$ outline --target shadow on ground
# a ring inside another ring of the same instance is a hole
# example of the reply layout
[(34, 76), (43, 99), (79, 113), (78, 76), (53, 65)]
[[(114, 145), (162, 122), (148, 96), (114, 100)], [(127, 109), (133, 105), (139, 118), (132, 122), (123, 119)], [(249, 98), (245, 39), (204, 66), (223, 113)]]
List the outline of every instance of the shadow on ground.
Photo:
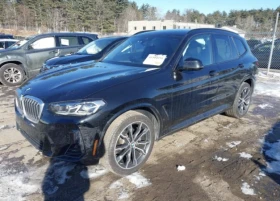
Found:
[(90, 186), (90, 181), (88, 173), (88, 167), (80, 163), (75, 163), (63, 161), (56, 159), (51, 159), (49, 166), (45, 174), (42, 184), (42, 190), (44, 197), (44, 201), (67, 201), (65, 200), (84, 201), (84, 194), (89, 190)]
[(254, 161), (268, 177), (269, 177), (275, 182), (280, 185), (280, 122), (277, 122), (271, 129), (268, 133), (264, 138), (262, 149), (262, 153), (264, 158), (267, 164), (263, 164), (258, 161)]

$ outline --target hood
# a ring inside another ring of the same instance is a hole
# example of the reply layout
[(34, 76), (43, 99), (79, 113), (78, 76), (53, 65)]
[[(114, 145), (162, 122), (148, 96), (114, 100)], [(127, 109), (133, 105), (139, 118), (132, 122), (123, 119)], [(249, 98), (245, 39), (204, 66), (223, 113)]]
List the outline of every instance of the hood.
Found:
[(0, 52), (0, 57), (3, 56), (5, 56), (12, 52), (14, 52), (18, 50), (19, 49), (1, 49)]
[[(99, 91), (110, 87), (136, 79), (147, 75), (158, 69), (158, 68), (151, 69), (151, 68), (134, 67), (112, 64), (102, 62), (98, 62), (93, 64), (94, 63), (87, 64), (83, 63), (69, 68), (64, 68), (58, 71), (47, 72), (40, 74), (34, 78), (25, 82), (19, 89), (20, 94), (25, 95), (30, 95), (36, 97), (40, 99), (46, 103), (62, 101), (83, 99), (88, 98), (93, 98), (93, 95)], [(103, 98), (101, 97), (94, 97), (97, 98)]]
[(82, 62), (96, 60), (100, 58), (100, 56), (98, 55), (90, 55), (84, 54), (86, 55), (80, 54), (72, 54), (74, 55), (69, 55), (60, 57), (56, 57), (48, 60), (44, 63), (48, 66), (53, 66), (69, 64), (79, 63)]

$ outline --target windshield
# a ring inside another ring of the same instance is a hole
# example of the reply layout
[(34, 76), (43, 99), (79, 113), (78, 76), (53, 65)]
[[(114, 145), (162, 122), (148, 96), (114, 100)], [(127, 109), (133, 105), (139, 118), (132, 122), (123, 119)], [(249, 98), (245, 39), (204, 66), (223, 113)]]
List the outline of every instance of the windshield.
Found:
[(87, 45), (78, 51), (78, 54), (89, 54), (93, 55), (98, 53), (100, 52), (113, 42), (118, 39), (114, 38), (102, 38), (104, 39), (99, 39), (92, 42)]
[(26, 38), (26, 39), (18, 41), (18, 42), (13, 44), (13, 45), (8, 48), (9, 49), (15, 49), (21, 47), (25, 44), (30, 40), (30, 38)]
[(152, 66), (160, 67), (167, 63), (171, 57), (178, 47), (182, 39), (182, 36), (162, 36), (151, 34), (153, 35), (140, 35), (132, 37), (127, 40), (117, 47), (110, 53), (105, 57), (103, 61), (106, 62), (120, 64), (124, 65), (141, 66), (147, 67)]

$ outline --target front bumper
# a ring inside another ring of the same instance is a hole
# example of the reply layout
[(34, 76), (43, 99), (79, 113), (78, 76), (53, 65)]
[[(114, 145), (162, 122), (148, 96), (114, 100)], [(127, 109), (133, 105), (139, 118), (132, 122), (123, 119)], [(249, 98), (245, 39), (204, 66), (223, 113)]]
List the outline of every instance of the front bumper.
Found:
[(45, 123), (41, 121), (39, 123), (35, 124), (31, 122), (23, 116), (16, 110), (16, 127), (21, 133), (33, 146), (39, 150), (45, 155), (51, 157), (59, 158), (63, 160), (74, 161), (78, 161), (82, 159), (96, 159), (100, 158), (102, 152), (100, 149), (101, 145), (102, 144), (98, 143), (97, 152), (93, 157), (92, 152), (94, 143), (97, 139), (100, 143), (100, 129), (97, 127), (92, 127), (88, 124), (59, 123)]

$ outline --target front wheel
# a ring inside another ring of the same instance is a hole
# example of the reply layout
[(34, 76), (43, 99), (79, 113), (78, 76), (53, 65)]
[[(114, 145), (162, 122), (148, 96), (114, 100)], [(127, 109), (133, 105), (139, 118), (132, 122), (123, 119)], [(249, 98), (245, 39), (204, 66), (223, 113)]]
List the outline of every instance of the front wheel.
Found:
[(0, 69), (0, 82), (5, 85), (8, 86), (16, 86), (22, 84), (24, 80), (24, 72), (22, 68), (19, 65), (11, 63), (10, 63), (3, 65)]
[(151, 153), (153, 146), (155, 137), (154, 132), (153, 125), (152, 121), (148, 117), (141, 113), (136, 111), (128, 111), (115, 119), (109, 127), (105, 135), (104, 140), (105, 150), (105, 154), (101, 160), (101, 163), (108, 169), (112, 172), (118, 175), (122, 176), (131, 174), (137, 171), (147, 160)]
[(253, 92), (251, 87), (248, 83), (244, 82), (243, 82), (240, 87), (236, 95), (232, 108), (225, 113), (229, 116), (231, 116), (237, 118), (241, 118), (247, 114), (251, 101), (252, 94)]

